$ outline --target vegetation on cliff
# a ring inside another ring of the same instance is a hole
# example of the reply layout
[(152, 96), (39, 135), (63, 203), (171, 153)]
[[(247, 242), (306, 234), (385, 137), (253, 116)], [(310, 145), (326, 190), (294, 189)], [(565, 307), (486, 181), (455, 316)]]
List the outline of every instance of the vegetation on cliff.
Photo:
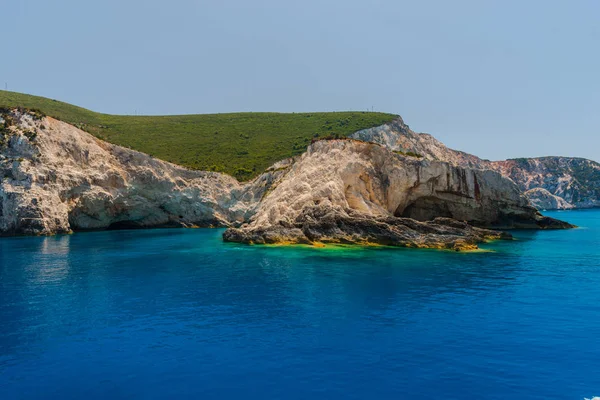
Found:
[(301, 154), (315, 137), (345, 137), (359, 130), (381, 125), (394, 119), (397, 115), (370, 112), (284, 113), (240, 113), (163, 116), (131, 116), (102, 114), (55, 100), (14, 92), (0, 91), (0, 107), (21, 107), (32, 109), (71, 124), (109, 142), (143, 152), (158, 158), (193, 169), (218, 171), (230, 174), (241, 180), (251, 179), (279, 160)]

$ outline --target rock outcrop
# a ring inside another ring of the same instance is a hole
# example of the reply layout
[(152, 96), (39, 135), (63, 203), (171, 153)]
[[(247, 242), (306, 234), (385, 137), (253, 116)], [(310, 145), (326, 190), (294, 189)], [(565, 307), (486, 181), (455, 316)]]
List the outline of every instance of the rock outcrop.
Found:
[(243, 223), (253, 214), (261, 198), (269, 188), (285, 171), (291, 160), (287, 160), (277, 164), (269, 171), (248, 185), (243, 185), (230, 176), (213, 172), (191, 171), (137, 152), (104, 142), (70, 125), (51, 118), (36, 119), (33, 115), (16, 111), (0, 119), (0, 123), (5, 125), (0, 142), (0, 234), (48, 234), (69, 232), (75, 230), (172, 226), (229, 226)]
[(570, 209), (574, 208), (574, 206), (565, 201), (563, 198), (554, 195), (547, 190), (543, 188), (535, 188), (525, 192), (524, 194), (530, 201), (533, 206), (540, 210), (563, 210)]
[[(570, 225), (540, 215), (514, 183), (494, 171), (467, 168), (437, 160), (445, 150), (440, 146), (438, 154), (431, 150), (427, 157), (414, 157), (392, 151), (384, 145), (354, 140), (324, 140), (313, 143), (301, 157), (280, 161), (252, 182), (241, 183), (229, 176), (213, 172), (191, 171), (138, 152), (104, 142), (71, 125), (31, 113), (14, 110), (0, 117), (0, 234), (53, 234), (79, 230), (133, 228), (168, 226), (222, 226), (233, 227), (224, 234), (226, 240), (261, 243), (363, 243), (416, 247), (468, 249), (485, 240), (509, 236), (482, 228), (564, 228)], [(427, 143), (437, 143), (432, 137), (424, 137)]]
[[(442, 161), (467, 168), (486, 169), (496, 171), (513, 180), (535, 205), (544, 205), (544, 209), (590, 208), (600, 206), (600, 163), (580, 158), (558, 157), (528, 158), (499, 161), (488, 161), (467, 153), (450, 149), (430, 135), (414, 132), (399, 118), (391, 123), (357, 132), (351, 136), (356, 139), (380, 144), (394, 151), (420, 155), (427, 159)], [(552, 200), (547, 194), (560, 198)], [(532, 191), (532, 189), (544, 189), (545, 191)]]
[[(538, 229), (565, 228), (569, 225), (543, 216), (532, 206), (513, 182), (494, 171), (467, 169), (443, 162), (402, 155), (393, 152), (381, 145), (353, 140), (318, 141), (311, 145), (280, 182), (261, 203), (250, 223), (238, 229), (231, 229), (223, 235), (226, 240), (260, 243), (293, 243), (322, 242), (390, 244), (413, 247), (438, 247), (451, 248), (463, 240), (472, 245), (491, 233), (462, 228), (463, 238), (457, 234), (456, 225), (448, 224), (446, 218), (467, 223), (471, 226), (490, 228), (529, 228)], [(427, 224), (408, 222), (413, 221), (434, 221)]]
[[(516, 159), (491, 163), (493, 168), (516, 182), (535, 204), (544, 205), (543, 209), (591, 208), (600, 206), (600, 164), (590, 160), (580, 158), (558, 157), (544, 157), (540, 158)], [(547, 207), (554, 202), (548, 202), (540, 198), (541, 191), (531, 191), (538, 188), (544, 189), (549, 193), (564, 200), (555, 203), (555, 207)]]
[(492, 240), (513, 238), (509, 233), (477, 228), (466, 223), (447, 218), (438, 217), (429, 222), (421, 222), (408, 218), (401, 218), (388, 215), (370, 215), (348, 208), (336, 207), (328, 204), (305, 206), (292, 222), (282, 221), (273, 225), (250, 227), (239, 229), (228, 229), (223, 236), (225, 241), (259, 244), (337, 244), (382, 245), (415, 248), (424, 248), (447, 249), (458, 251), (473, 250), (478, 248), (477, 244)]
[(390, 123), (376, 127), (359, 131), (350, 136), (351, 138), (372, 143), (377, 143), (393, 151), (420, 156), (427, 159), (445, 162), (466, 168), (485, 169), (489, 169), (489, 161), (483, 160), (476, 156), (463, 152), (451, 149), (429, 134), (423, 133), (417, 133), (411, 130), (404, 122), (401, 117), (399, 117)]

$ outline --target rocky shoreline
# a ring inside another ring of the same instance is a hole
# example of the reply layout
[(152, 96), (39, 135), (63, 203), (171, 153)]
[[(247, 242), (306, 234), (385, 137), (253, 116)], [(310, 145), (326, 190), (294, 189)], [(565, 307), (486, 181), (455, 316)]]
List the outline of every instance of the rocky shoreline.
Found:
[[(104, 142), (75, 127), (57, 120), (18, 110), (0, 116), (3, 127), (0, 150), (0, 235), (45, 235), (82, 230), (140, 228), (167, 226), (227, 226), (223, 240), (247, 243), (324, 243), (377, 244), (408, 247), (466, 250), (476, 248), (477, 244), (491, 239), (507, 239), (511, 235), (487, 229), (535, 229), (568, 228), (572, 225), (541, 216), (513, 181), (492, 170), (484, 170), (396, 150), (390, 145), (362, 132), (359, 139), (322, 140), (311, 144), (302, 156), (278, 162), (253, 181), (241, 183), (229, 176), (215, 172), (191, 171), (135, 151)], [(394, 129), (405, 128), (398, 121), (382, 128), (391, 139)]]
[(352, 140), (334, 140), (314, 143), (291, 167), (287, 174), (261, 203), (248, 223), (241, 227), (228, 229), (223, 236), (226, 241), (263, 244), (317, 244), (321, 243), (368, 244), (421, 248), (471, 250), (487, 240), (507, 239), (511, 236), (491, 229), (561, 229), (572, 228), (570, 224), (543, 216), (529, 203), (513, 182), (492, 171), (466, 169), (441, 162), (402, 155), (376, 144)]
[(438, 218), (428, 222), (420, 222), (413, 219), (388, 216), (370, 217), (352, 210), (329, 207), (308, 207), (291, 223), (281, 223), (267, 227), (241, 228), (230, 228), (222, 235), (225, 241), (253, 244), (308, 244), (312, 245), (329, 244), (379, 245), (414, 248), (448, 249), (458, 251), (467, 251), (477, 249), (478, 244), (493, 240), (509, 240), (513, 237), (508, 233), (473, 227), (466, 223), (447, 218)]

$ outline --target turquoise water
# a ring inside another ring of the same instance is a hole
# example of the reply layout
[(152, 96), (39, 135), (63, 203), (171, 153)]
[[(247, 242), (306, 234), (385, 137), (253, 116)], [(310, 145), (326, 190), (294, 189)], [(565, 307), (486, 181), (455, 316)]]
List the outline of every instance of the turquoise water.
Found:
[(325, 249), (248, 246), (220, 242), (221, 230), (162, 230), (98, 232), (43, 238), (0, 238), (0, 399), (240, 398), (333, 399), (580, 399), (600, 394), (600, 210), (547, 213), (583, 227), (572, 231), (517, 232), (518, 241), (493, 243), (484, 247), (494, 252), (465, 254), (430, 250), (383, 249)]

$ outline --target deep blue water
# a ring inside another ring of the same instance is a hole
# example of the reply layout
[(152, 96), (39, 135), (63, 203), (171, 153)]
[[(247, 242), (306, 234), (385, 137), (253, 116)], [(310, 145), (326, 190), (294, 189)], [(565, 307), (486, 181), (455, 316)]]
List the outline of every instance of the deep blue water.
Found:
[(383, 249), (325, 249), (247, 246), (220, 242), (221, 230), (160, 230), (96, 232), (44, 238), (0, 238), (0, 399), (113, 399), (150, 398), (421, 399), (578, 399), (600, 395), (600, 210), (547, 213), (583, 227), (572, 231), (517, 232), (518, 241), (486, 245), (494, 252), (465, 254), (431, 250)]

